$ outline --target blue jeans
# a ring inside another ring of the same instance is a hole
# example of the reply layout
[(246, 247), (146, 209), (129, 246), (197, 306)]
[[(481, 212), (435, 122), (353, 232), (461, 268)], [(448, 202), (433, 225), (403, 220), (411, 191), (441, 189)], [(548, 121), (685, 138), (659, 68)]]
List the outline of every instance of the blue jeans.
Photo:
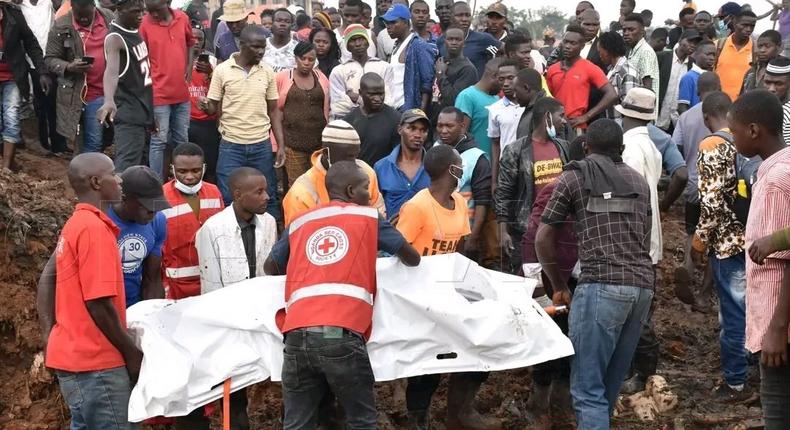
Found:
[(158, 132), (152, 133), (151, 138), (149, 152), (149, 167), (160, 175), (164, 173), (164, 160), (167, 147), (174, 148), (180, 144), (188, 142), (188, 131), (190, 119), (190, 101), (181, 103), (154, 107), (154, 116), (158, 126)]
[(725, 259), (719, 259), (711, 255), (710, 261), (714, 282), (718, 293), (719, 301), (720, 343), (722, 367), (726, 383), (733, 386), (745, 383), (748, 369), (747, 352), (745, 348), (745, 291), (746, 287), (745, 268), (745, 253), (743, 252)]
[(2, 98), (2, 141), (16, 144), (21, 142), (21, 129), (20, 120), (21, 98), (20, 92), (15, 82), (13, 80), (9, 81), (0, 82), (0, 95)]
[(646, 320), (654, 292), (640, 287), (603, 284), (579, 284), (574, 291), (569, 318), (569, 334), (575, 353), (571, 361), (571, 390), (578, 428), (586, 430), (610, 429), (609, 420), (623, 381), (629, 370), (642, 327)]
[(346, 428), (350, 430), (377, 429), (377, 416), (374, 391), (374, 378), (365, 344), (360, 336), (344, 330), (340, 338), (325, 338), (322, 332), (310, 332), (311, 328), (294, 330), (285, 334), (284, 360), (282, 371), (282, 385), (284, 416), (282, 430), (299, 430), (314, 429), (318, 426), (319, 406), (327, 393), (333, 393), (345, 411)]
[(95, 152), (102, 152), (103, 146), (103, 125), (97, 119), (97, 110), (103, 105), (104, 97), (102, 96), (86, 104), (83, 111), (81, 128), (81, 133), (83, 137), (82, 153)]
[(240, 144), (232, 143), (222, 139), (220, 143), (216, 172), (219, 188), (226, 205), (231, 205), (233, 198), (228, 182), (230, 174), (239, 167), (254, 167), (263, 173), (267, 181), (269, 198), (267, 212), (278, 220), (282, 220), (282, 214), (278, 204), (277, 189), (277, 179), (274, 167), (275, 156), (269, 139), (253, 144)]
[(56, 371), (62, 395), (70, 410), (71, 416), (71, 430), (82, 430), (99, 429), (103, 430), (138, 429), (140, 425), (128, 422), (127, 418), (129, 397), (132, 389), (132, 385), (125, 366), (100, 371), (75, 373), (63, 371)]

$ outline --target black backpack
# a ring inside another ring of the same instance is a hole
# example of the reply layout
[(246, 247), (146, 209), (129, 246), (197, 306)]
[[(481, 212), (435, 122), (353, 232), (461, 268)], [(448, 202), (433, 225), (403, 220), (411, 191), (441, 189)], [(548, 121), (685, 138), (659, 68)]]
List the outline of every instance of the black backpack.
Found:
[[(760, 156), (756, 156), (748, 158), (736, 152), (735, 160), (736, 189), (736, 193), (732, 200), (731, 208), (739, 222), (745, 227), (748, 217), (750, 204), (752, 197), (752, 188), (756, 180), (756, 174), (763, 160)], [(732, 144), (733, 142), (733, 137), (729, 132), (719, 131), (712, 135), (721, 138)]]

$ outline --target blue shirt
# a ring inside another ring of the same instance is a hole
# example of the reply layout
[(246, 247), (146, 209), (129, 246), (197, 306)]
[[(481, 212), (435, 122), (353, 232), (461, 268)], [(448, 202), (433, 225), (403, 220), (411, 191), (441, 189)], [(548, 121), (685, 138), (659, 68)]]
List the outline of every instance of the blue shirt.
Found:
[(117, 241), (121, 258), (121, 264), (123, 272), (127, 307), (131, 306), (142, 299), (141, 287), (143, 272), (143, 262), (150, 255), (161, 257), (162, 246), (166, 237), (167, 221), (163, 212), (157, 212), (153, 221), (146, 225), (123, 221), (110, 206), (107, 214), (119, 228), (120, 232)]
[(677, 169), (686, 165), (685, 160), (678, 147), (672, 140), (672, 137), (661, 129), (652, 124), (648, 124), (647, 126), (649, 137), (662, 156), (662, 168), (671, 176)]
[[(463, 51), (464, 56), (471, 61), (476, 68), (479, 76), (483, 76), (486, 63), (495, 57), (499, 48), (502, 46), (501, 42), (488, 33), (479, 32), (470, 30), (466, 39)], [(437, 41), (440, 57), (446, 57), (447, 54), (445, 46), (445, 37), (443, 34)]]
[(391, 218), (397, 215), (402, 205), (409, 200), (421, 190), (430, 186), (430, 179), (422, 164), (420, 166), (413, 180), (411, 180), (398, 168), (397, 161), (402, 147), (398, 144), (389, 155), (376, 162), (374, 169), (376, 173), (380, 191), (383, 195), (387, 213)]
[(678, 104), (686, 104), (690, 107), (693, 107), (701, 101), (697, 93), (698, 81), (700, 76), (704, 71), (696, 65), (693, 65), (692, 69), (687, 72), (681, 79), (679, 85)]
[[(379, 215), (378, 224), (377, 246), (378, 250), (394, 256), (406, 242), (401, 233), (397, 230), (386, 220)], [(272, 248), (269, 256), (277, 265), (282, 270), (286, 269), (290, 256), (290, 252), (289, 229), (285, 229), (281, 237)]]
[(477, 143), (479, 148), (486, 152), (489, 158), (491, 158), (491, 140), (488, 136), (489, 113), (488, 106), (496, 103), (500, 98), (496, 95), (491, 95), (482, 91), (475, 86), (471, 86), (460, 93), (456, 99), (455, 106), (470, 118), (470, 123), (469, 132)]

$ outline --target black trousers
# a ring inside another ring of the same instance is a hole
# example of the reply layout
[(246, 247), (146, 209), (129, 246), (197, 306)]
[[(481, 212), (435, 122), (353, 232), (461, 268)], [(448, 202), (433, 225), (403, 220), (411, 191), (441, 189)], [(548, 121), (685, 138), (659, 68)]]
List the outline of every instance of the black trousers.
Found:
[[(39, 83), (39, 74), (37, 70), (33, 69), (30, 73), (33, 86), (33, 99), (35, 112), (38, 120), (39, 138), (40, 143), (44, 148), (56, 153), (62, 152), (67, 149), (66, 143), (66, 139), (58, 134), (56, 130), (56, 99), (57, 87), (53, 85), (49, 94), (45, 94)], [(23, 99), (27, 95), (22, 95)]]

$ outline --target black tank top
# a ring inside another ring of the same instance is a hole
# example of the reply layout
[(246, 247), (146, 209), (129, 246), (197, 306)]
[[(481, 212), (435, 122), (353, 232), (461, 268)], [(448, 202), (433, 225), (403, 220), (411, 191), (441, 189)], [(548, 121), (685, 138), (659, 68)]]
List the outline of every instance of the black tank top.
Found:
[(124, 46), (120, 53), (119, 66), (119, 78), (115, 96), (115, 102), (118, 109), (115, 120), (124, 123), (142, 125), (153, 125), (153, 93), (149, 59), (147, 46), (137, 30), (129, 30), (112, 21), (107, 37), (120, 37)]

